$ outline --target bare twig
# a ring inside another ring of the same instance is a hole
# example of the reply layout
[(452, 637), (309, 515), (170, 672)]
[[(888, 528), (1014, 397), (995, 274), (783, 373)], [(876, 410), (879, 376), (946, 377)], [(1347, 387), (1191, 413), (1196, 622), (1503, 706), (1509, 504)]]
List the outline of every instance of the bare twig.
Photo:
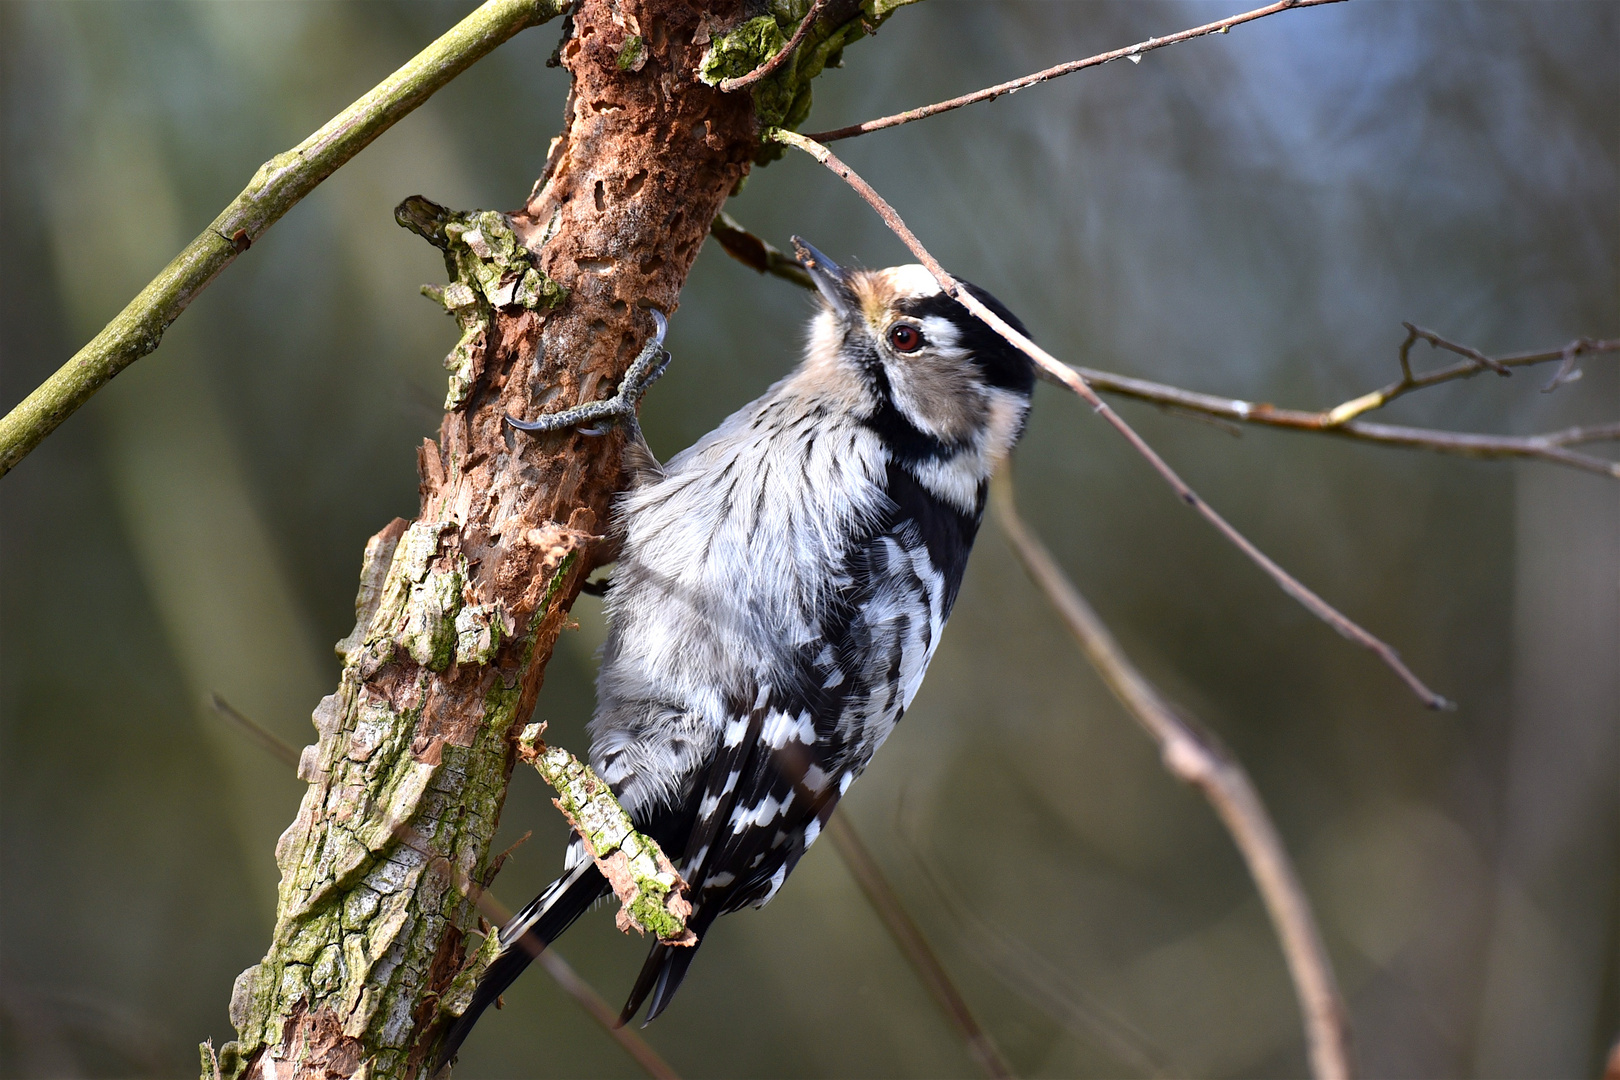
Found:
[(1124, 59), (1136, 62), (1147, 52), (1205, 35), (1227, 32), (1233, 27), (1290, 9), (1316, 6), (1340, 0), (1281, 0), (1268, 6), (1160, 38), (1150, 38), (1134, 45), (1059, 65), (965, 95), (923, 107), (841, 128), (810, 134), (808, 138), (823, 143), (857, 136), (923, 119), (982, 101), (989, 101), (1070, 73)]
[(721, 81), (718, 87), (725, 92), (731, 92), (749, 87), (773, 74), (793, 55), (829, 0), (814, 0), (813, 4), (790, 39), (781, 50), (768, 59), (763, 65), (741, 76)]
[(1039, 372), (1075, 392), (1124, 437), (1180, 497), (1266, 573), (1291, 597), (1349, 640), (1377, 655), (1430, 709), (1454, 708), (1447, 699), (1429, 689), (1405, 664), (1394, 649), (1345, 616), (1283, 569), (1197, 495), (1147, 442), (1099, 396), (1073, 368), (1056, 359), (1002, 319), (957, 282), (923, 246), (888, 203), (869, 184), (825, 147), (797, 133), (778, 128), (769, 133), (771, 138), (807, 152), (855, 190), (928, 269), (944, 291), (1035, 361)]
[(711, 224), (710, 233), (729, 256), (762, 274), (772, 274), (808, 290), (814, 290), (813, 280), (797, 261), (746, 229), (722, 210)]
[[(1191, 391), (1161, 383), (1078, 366), (1075, 372), (1094, 389), (1195, 414), (1249, 424), (1332, 435), (1372, 443), (1477, 458), (1520, 458), (1541, 460), (1620, 479), (1620, 463), (1565, 449), (1576, 444), (1620, 439), (1620, 422), (1578, 427), (1532, 436), (1503, 436), (1438, 430), (1354, 420), (1333, 423), (1330, 410), (1314, 411), (1279, 408), (1272, 405)], [(1502, 358), (1499, 362), (1510, 367), (1560, 358), (1560, 352)], [(1479, 371), (1476, 365), (1452, 365), (1450, 379)], [(1435, 385), (1443, 371), (1424, 376), (1421, 385)], [(1620, 349), (1619, 341), (1596, 343)]]
[(834, 813), (826, 827), (826, 832), (863, 893), (926, 988), (964, 1040), (971, 1055), (989, 1077), (1000, 1079), (1014, 1076), (1011, 1067), (973, 1015), (966, 1002), (871, 854), (843, 814)]
[(240, 195), (110, 322), (71, 359), (0, 420), (0, 476), (4, 475), (99, 389), (130, 364), (156, 349), (165, 331), (221, 271), (324, 179), (474, 62), (518, 32), (560, 14), (567, 0), (489, 0), (295, 148), (264, 162)]
[[(655, 1080), (679, 1080), (678, 1074), (632, 1029), (617, 1024), (617, 1012), (551, 947), (536, 954), (540, 964), (565, 992), (571, 997)], [(512, 913), (482, 886), (465, 878), (449, 861), (419, 846), (414, 833), (408, 827), (396, 822), (391, 829), (395, 838), (403, 845), (429, 858), (463, 895), (470, 896), (487, 922), (496, 927), (505, 925)], [(217, 693), (211, 694), (211, 706), (224, 718), (229, 720), (259, 747), (290, 766), (297, 768), (300, 756), (297, 749), (232, 706)], [(496, 867), (506, 858), (504, 853), (495, 860)], [(529, 938), (521, 939), (528, 947)]]
[(1026, 570), (1055, 607), (1110, 690), (1158, 745), (1164, 766), (1178, 778), (1198, 788), (1209, 801), (1241, 852), (1279, 937), (1302, 1012), (1313, 1075), (1320, 1080), (1342, 1080), (1352, 1074), (1348, 1017), (1308, 900), (1298, 880), (1286, 850), (1246, 772), (1212, 734), (1193, 727), (1131, 663), (1099, 617), (1059, 568), (1056, 561), (1018, 516), (1009, 475), (1004, 469), (993, 482), (993, 497), (999, 522)]
[[(1226, 421), (1334, 435), (1378, 444), (1477, 458), (1519, 458), (1541, 460), (1620, 479), (1620, 463), (1563, 449), (1579, 443), (1620, 440), (1620, 422), (1578, 427), (1532, 436), (1501, 436), (1372, 423), (1359, 420), (1332, 422), (1332, 410), (1313, 411), (1279, 408), (1273, 405), (1202, 393), (1148, 380), (1076, 365), (1075, 371), (1096, 390), (1152, 403), (1185, 414), (1190, 419), (1205, 419), (1236, 435), (1239, 429)], [(808, 274), (794, 260), (723, 213), (717, 217), (710, 231), (728, 255), (761, 273), (773, 274), (810, 291), (815, 288)], [(1562, 372), (1578, 355), (1620, 352), (1620, 339), (1598, 340), (1581, 337), (1560, 350), (1518, 354), (1494, 360), (1505, 369), (1563, 360)], [(1479, 364), (1456, 364), (1413, 380), (1412, 390), (1479, 373)], [(1391, 393), (1394, 385), (1376, 393)]]
[[(1494, 359), (1470, 347), (1453, 342), (1408, 322), (1403, 324), (1408, 333), (1399, 350), (1402, 378), (1388, 386), (1353, 399), (1323, 413), (1323, 427), (1342, 424), (1369, 411), (1380, 408), (1406, 393), (1459, 378), (1468, 378), (1486, 369), (1507, 377), (1514, 367), (1527, 366), (1558, 360), (1563, 361), (1558, 372), (1544, 389), (1550, 391), (1563, 383), (1575, 380), (1574, 365), (1578, 355), (1620, 351), (1620, 339), (1607, 340), (1579, 339), (1560, 349), (1549, 352), (1528, 353)], [(1411, 346), (1421, 339), (1430, 345), (1465, 357), (1468, 361), (1416, 376), (1412, 373), (1409, 355)]]
[(1576, 368), (1577, 357), (1583, 352), (1596, 351), (1598, 346), (1610, 344), (1583, 338), (1570, 342), (1563, 351), (1562, 362), (1554, 376), (1542, 389), (1542, 393), (1549, 393), (1566, 383), (1575, 381), (1581, 378), (1582, 372)]

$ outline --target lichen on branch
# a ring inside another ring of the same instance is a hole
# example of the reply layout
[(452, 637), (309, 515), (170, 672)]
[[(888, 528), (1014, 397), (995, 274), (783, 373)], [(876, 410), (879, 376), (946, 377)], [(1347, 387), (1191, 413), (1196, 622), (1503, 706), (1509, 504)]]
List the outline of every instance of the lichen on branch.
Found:
[(569, 822), (622, 903), (616, 920), (620, 931), (652, 932), (663, 944), (691, 946), (698, 940), (685, 923), (691, 912), (687, 884), (655, 841), (637, 830), (607, 784), (589, 767), (562, 748), (547, 746), (542, 740), (544, 723), (526, 725), (517, 740), (518, 752), (559, 794), (553, 802)]
[(396, 222), (443, 250), (449, 282), (444, 288), (424, 284), (421, 291), (455, 317), (463, 333), (443, 363), (451, 373), (444, 408), (449, 411), (464, 404), (471, 386), (481, 372), (495, 309), (515, 307), (538, 311), (560, 306), (566, 299), (568, 290), (538, 270), (531, 255), (514, 233), (509, 219), (498, 211), (452, 211), (419, 195), (405, 199), (395, 210)]

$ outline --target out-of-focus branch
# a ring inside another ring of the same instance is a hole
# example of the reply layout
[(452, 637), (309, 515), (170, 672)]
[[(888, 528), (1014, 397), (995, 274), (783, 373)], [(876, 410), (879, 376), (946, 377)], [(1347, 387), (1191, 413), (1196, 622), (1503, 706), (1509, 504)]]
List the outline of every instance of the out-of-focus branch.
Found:
[(916, 836), (902, 826), (902, 834), (910, 855), (940, 903), (962, 933), (962, 945), (1010, 989), (1084, 1041), (1098, 1043), (1137, 1074), (1148, 1077), (1167, 1077), (1179, 1074), (1149, 1040), (1109, 1008), (1094, 999), (1053, 962), (1033, 948), (1012, 937), (978, 914), (938, 868), (938, 862)]
[(807, 137), (822, 143), (853, 137), (923, 119), (979, 102), (992, 100), (1070, 73), (1124, 59), (1139, 62), (1142, 55), (1153, 50), (1210, 34), (1227, 32), (1233, 27), (1290, 9), (1318, 6), (1340, 0), (1281, 0), (1270, 5), (1161, 38), (1150, 38), (1134, 45), (1058, 65), (1023, 77), (931, 105), (841, 128), (811, 134)]
[(835, 812), (828, 822), (826, 832), (864, 895), (919, 978), (966, 1044), (970, 1054), (989, 1076), (998, 1080), (1014, 1076), (1011, 1067), (973, 1015), (966, 1002), (879, 866), (844, 815)]
[(156, 349), (167, 328), (216, 277), (285, 213), (348, 160), (473, 63), (518, 32), (553, 18), (567, 5), (567, 0), (489, 0), (299, 145), (265, 162), (239, 196), (95, 337), (0, 421), (0, 476), (4, 475), (97, 391), (128, 365)]
[(1131, 663), (1100, 618), (1017, 514), (1010, 476), (1005, 468), (992, 483), (992, 498), (1000, 524), (1023, 565), (1062, 618), (1110, 690), (1157, 743), (1166, 769), (1204, 794), (1232, 836), (1256, 884), (1278, 936), (1302, 1011), (1313, 1075), (1320, 1080), (1343, 1080), (1352, 1074), (1350, 1036), (1347, 1013), (1309, 903), (1282, 842), (1246, 772), (1212, 734), (1193, 727)]
[(811, 277), (794, 259), (746, 229), (723, 210), (711, 223), (710, 234), (721, 246), (727, 255), (762, 274), (769, 274), (782, 278), (808, 290), (815, 289)]
[(1454, 708), (1449, 700), (1429, 689), (1405, 664), (1394, 649), (1337, 610), (1271, 559), (1192, 490), (1157, 452), (1071, 368), (1045, 351), (991, 310), (950, 275), (926, 249), (882, 196), (827, 148), (800, 134), (780, 128), (772, 130), (767, 137), (805, 151), (850, 185), (875, 211), (926, 267), (944, 291), (1033, 360), (1039, 373), (1073, 391), (1123, 436), (1184, 502), (1193, 508), (1295, 600), (1350, 641), (1377, 655), (1430, 709)]
[[(1574, 364), (1580, 355), (1620, 351), (1620, 339), (1611, 340), (1577, 339), (1560, 349), (1549, 352), (1529, 353), (1494, 359), (1471, 347), (1450, 341), (1433, 332), (1408, 323), (1402, 323), (1408, 334), (1398, 352), (1403, 377), (1390, 385), (1344, 403), (1323, 413), (1323, 426), (1337, 425), (1385, 405), (1411, 391), (1460, 378), (1468, 378), (1488, 369), (1503, 377), (1511, 375), (1512, 368), (1561, 360), (1560, 369), (1542, 390), (1550, 391), (1565, 383), (1575, 381), (1580, 375)], [(1467, 361), (1420, 375), (1413, 375), (1410, 362), (1410, 349), (1420, 340), (1428, 342), (1432, 347), (1464, 356)]]
[[(634, 1059), (653, 1080), (680, 1080), (673, 1068), (634, 1030), (617, 1024), (617, 1013), (552, 947), (539, 951), (537, 959), (558, 985), (584, 1009), (610, 1037)], [(300, 754), (296, 748), (232, 706), (215, 692), (210, 699), (211, 707), (263, 750), (292, 768), (298, 767)], [(437, 869), (453, 880), (456, 888), (473, 899), (479, 911), (492, 927), (505, 925), (512, 913), (483, 887), (467, 879), (460, 871), (441, 856), (429, 855)], [(415, 850), (422, 851), (408, 830), (396, 824), (395, 835)], [(498, 869), (506, 854), (494, 859), (493, 868)]]

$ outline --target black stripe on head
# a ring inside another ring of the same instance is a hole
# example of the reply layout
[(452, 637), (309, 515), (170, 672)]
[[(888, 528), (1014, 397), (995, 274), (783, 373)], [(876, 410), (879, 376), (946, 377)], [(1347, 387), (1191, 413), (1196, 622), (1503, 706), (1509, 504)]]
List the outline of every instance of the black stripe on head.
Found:
[[(917, 318), (940, 316), (950, 321), (958, 330), (961, 346), (968, 349), (989, 386), (1013, 391), (1027, 397), (1033, 393), (1036, 369), (1030, 358), (947, 294), (941, 292), (930, 296), (906, 300), (897, 305), (898, 310)], [(989, 292), (959, 278), (959, 284), (997, 315), (1026, 337), (1030, 336), (1022, 321)]]
[(870, 383), (876, 403), (873, 412), (861, 422), (880, 438), (892, 459), (907, 462), (918, 462), (948, 457), (966, 448), (968, 442), (942, 440), (916, 427), (895, 405), (891, 385), (883, 365), (874, 348), (868, 345), (869, 359), (862, 363), (862, 368)]

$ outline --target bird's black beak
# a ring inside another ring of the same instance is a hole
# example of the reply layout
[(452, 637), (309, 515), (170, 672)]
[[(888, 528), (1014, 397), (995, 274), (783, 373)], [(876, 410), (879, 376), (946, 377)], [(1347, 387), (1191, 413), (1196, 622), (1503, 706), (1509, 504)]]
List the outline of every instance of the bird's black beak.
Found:
[(796, 235), (791, 240), (796, 250), (798, 260), (810, 275), (818, 291), (840, 317), (848, 318), (855, 314), (857, 303), (849, 281), (850, 275), (823, 253)]

